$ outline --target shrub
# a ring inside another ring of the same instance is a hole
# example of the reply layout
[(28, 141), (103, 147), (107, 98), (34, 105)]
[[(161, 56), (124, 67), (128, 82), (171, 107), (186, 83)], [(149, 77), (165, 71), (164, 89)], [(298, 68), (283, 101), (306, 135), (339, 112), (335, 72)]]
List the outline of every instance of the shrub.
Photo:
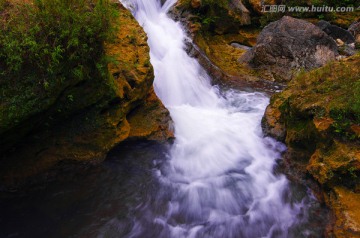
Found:
[(0, 32), (0, 80), (20, 79), (25, 77), (48, 82), (55, 78), (81, 78), (90, 77), (90, 73), (96, 70), (105, 70), (107, 67), (96, 67), (101, 61), (104, 66), (104, 42), (111, 39), (114, 28), (113, 24), (116, 14), (115, 7), (106, 0), (31, 0), (20, 2), (13, 0), (0, 0), (0, 15), (1, 19)]

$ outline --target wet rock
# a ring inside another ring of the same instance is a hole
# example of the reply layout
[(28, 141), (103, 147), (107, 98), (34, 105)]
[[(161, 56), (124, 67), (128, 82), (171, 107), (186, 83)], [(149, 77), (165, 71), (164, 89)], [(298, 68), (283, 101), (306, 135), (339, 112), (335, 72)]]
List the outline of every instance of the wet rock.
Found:
[(171, 126), (171, 118), (169, 112), (158, 98), (155, 93), (153, 89), (151, 89), (144, 103), (143, 103), (127, 115), (127, 119), (130, 125), (130, 131), (128, 139), (134, 140), (135, 139), (141, 139), (161, 141), (166, 141), (175, 137), (174, 136)]
[(278, 98), (274, 97), (272, 102), (266, 109), (264, 116), (262, 120), (262, 126), (264, 133), (266, 136), (270, 136), (280, 141), (284, 142), (286, 138), (286, 128), (284, 123), (281, 117), (283, 115), (282, 114), (279, 108), (282, 102), (282, 100)]
[(308, 70), (320, 67), (330, 61), (335, 60), (338, 54), (336, 42), (324, 32), (314, 25), (306, 21), (286, 16), (266, 26), (260, 34), (257, 40), (257, 44), (244, 56), (239, 60), (250, 59), (249, 63), (256, 68), (267, 70), (271, 73), (275, 81), (289, 81), (298, 70), (303, 69)]
[(322, 20), (317, 23), (317, 26), (335, 40), (339, 39), (346, 43), (346, 44), (350, 44), (355, 42), (354, 36), (349, 31), (335, 25), (333, 25), (326, 21), (325, 21)]

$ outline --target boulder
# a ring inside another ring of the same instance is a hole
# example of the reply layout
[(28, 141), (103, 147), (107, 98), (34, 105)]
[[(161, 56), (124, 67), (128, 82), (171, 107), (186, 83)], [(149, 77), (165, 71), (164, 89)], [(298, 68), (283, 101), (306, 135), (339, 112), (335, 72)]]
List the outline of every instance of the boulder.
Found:
[(343, 41), (343, 42), (347, 44), (351, 44), (355, 42), (355, 39), (353, 35), (349, 31), (335, 25), (333, 25), (326, 21), (325, 21), (322, 20), (317, 23), (317, 26), (335, 40), (339, 39)]
[(336, 42), (324, 32), (314, 25), (306, 21), (286, 16), (285, 16), (279, 20), (271, 23), (265, 27), (258, 37), (257, 44), (240, 59), (240, 61), (246, 61), (256, 68), (268, 70), (271, 73), (274, 81), (288, 81), (292, 79), (294, 72), (303, 69), (308, 70), (320, 67), (328, 62), (337, 59), (338, 51)]

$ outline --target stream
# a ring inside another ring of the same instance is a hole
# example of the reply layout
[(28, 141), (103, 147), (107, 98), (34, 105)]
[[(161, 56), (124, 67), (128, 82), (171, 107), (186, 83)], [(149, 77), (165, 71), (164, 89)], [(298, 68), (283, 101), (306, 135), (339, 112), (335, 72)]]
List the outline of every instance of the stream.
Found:
[(277, 161), (286, 149), (284, 145), (270, 138), (264, 138), (260, 124), (265, 109), (269, 102), (268, 96), (259, 92), (244, 92), (230, 89), (224, 90), (211, 84), (210, 78), (196, 60), (186, 54), (184, 42), (187, 37), (181, 25), (168, 17), (167, 13), (177, 0), (167, 0), (161, 7), (160, 0), (122, 0), (123, 4), (130, 9), (147, 34), (151, 59), (155, 72), (154, 86), (157, 95), (168, 109), (173, 120), (176, 139), (172, 145), (146, 141), (125, 142), (110, 152), (106, 161), (100, 165), (85, 167), (81, 170), (63, 167), (60, 174), (66, 174), (49, 183), (43, 188), (35, 188), (26, 192), (17, 192), (0, 198), (0, 237), (79, 237), (174, 238), (281, 238), (322, 237), (325, 218), (320, 205), (307, 188), (288, 181), (286, 177), (276, 171)]

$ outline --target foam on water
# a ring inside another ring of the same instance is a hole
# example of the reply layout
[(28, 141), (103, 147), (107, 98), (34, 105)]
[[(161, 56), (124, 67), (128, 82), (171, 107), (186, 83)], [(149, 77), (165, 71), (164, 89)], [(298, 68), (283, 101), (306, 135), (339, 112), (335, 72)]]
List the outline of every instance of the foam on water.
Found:
[(288, 200), (288, 182), (283, 175), (274, 175), (273, 170), (276, 160), (284, 149), (283, 145), (271, 139), (263, 137), (260, 125), (261, 119), (269, 100), (264, 94), (229, 91), (220, 96), (217, 88), (212, 86), (209, 78), (197, 61), (186, 54), (184, 43), (186, 36), (180, 24), (172, 20), (166, 13), (177, 0), (167, 0), (162, 7), (158, 0), (122, 0), (123, 4), (130, 9), (147, 34), (151, 57), (151, 61), (155, 71), (154, 85), (156, 93), (170, 112), (174, 123), (176, 140), (171, 149), (167, 163), (161, 165), (155, 173), (162, 185), (162, 190), (157, 191), (156, 201), (140, 204), (138, 210), (138, 214), (134, 216), (132, 229), (126, 237), (220, 237), (288, 237), (288, 229), (296, 223), (301, 204), (290, 204)]

